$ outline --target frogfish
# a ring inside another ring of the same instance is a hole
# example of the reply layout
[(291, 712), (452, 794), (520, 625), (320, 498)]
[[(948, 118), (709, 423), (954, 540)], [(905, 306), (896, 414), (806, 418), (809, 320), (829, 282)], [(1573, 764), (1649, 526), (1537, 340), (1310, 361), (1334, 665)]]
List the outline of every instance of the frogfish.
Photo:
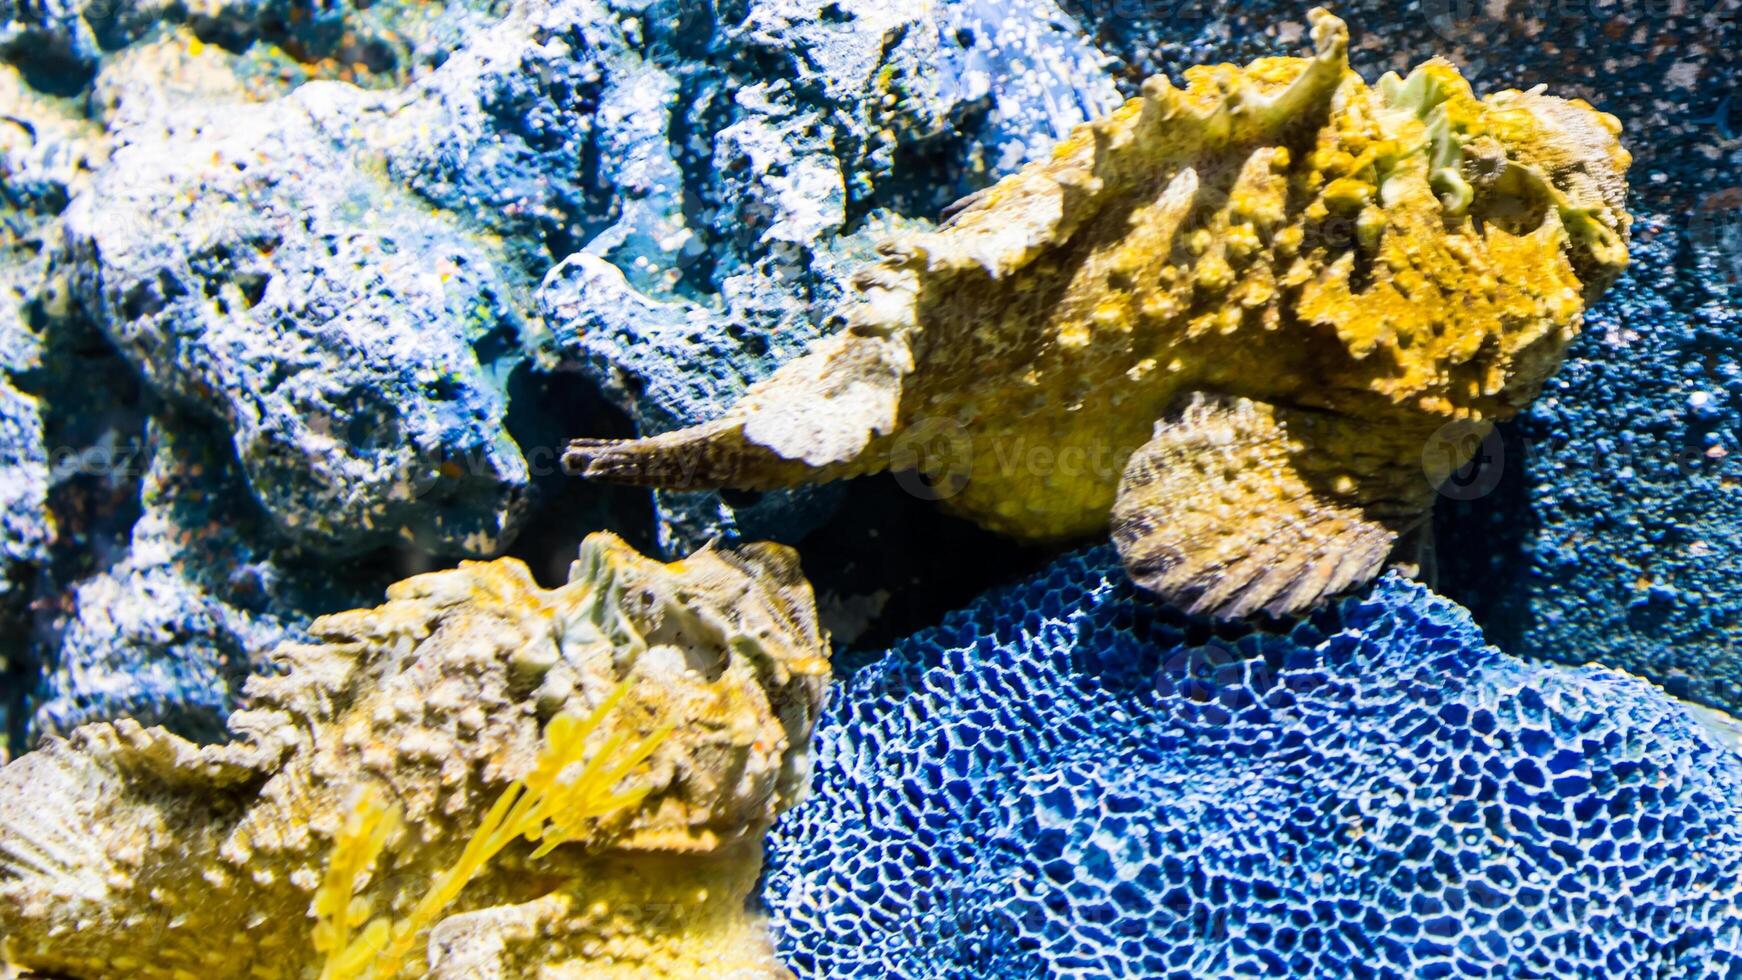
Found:
[(843, 327), (773, 373), (715, 421), (638, 439), (573, 441), (564, 464), (585, 477), (676, 489), (770, 489), (892, 470), (918, 475), (947, 508), (997, 532), (1042, 542), (1110, 532), (1134, 582), (1189, 611), (1221, 618), (1293, 614), (1374, 577), (1427, 522), (1439, 482), (1468, 462), (1482, 436), (1533, 400), (1580, 329), (1583, 315), (1628, 263), (1627, 153), (1618, 120), (1582, 101), (1515, 89), (1478, 97), (1453, 64), (1437, 58), (1369, 85), (1348, 65), (1346, 24), (1324, 9), (1312, 10), (1312, 55), (1186, 68), (1183, 89), (1158, 75), (1116, 111), (1078, 127), (1044, 158), (953, 205), (934, 228), (889, 240), (855, 277)]

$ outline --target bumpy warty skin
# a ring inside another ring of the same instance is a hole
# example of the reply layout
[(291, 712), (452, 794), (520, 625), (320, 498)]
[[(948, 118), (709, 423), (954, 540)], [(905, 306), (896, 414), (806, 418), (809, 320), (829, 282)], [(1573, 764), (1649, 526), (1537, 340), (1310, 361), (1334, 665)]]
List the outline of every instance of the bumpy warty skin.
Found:
[[(1375, 573), (1398, 536), (1423, 520), (1435, 487), (1422, 468), (1423, 448), (1438, 427), (1454, 419), (1482, 427), (1523, 407), (1556, 366), (1584, 311), (1626, 264), (1625, 152), (1616, 120), (1581, 102), (1513, 91), (1477, 98), (1451, 64), (1436, 60), (1370, 87), (1349, 69), (1343, 22), (1314, 12), (1314, 56), (1188, 69), (1183, 90), (1158, 77), (1123, 108), (1078, 129), (1051, 154), (962, 203), (941, 228), (885, 242), (885, 261), (860, 271), (848, 326), (749, 391), (729, 412), (701, 426), (639, 441), (577, 440), (567, 460), (581, 474), (673, 488), (763, 488), (840, 478), (906, 465), (953, 481), (947, 505), (991, 529), (1039, 540), (1087, 535), (1112, 523), (1133, 574), (1164, 597), (1235, 616), (1257, 608), (1288, 613)], [(1211, 432), (1217, 421), (1174, 418), (1183, 395), (1258, 402), (1276, 440), (1236, 418), (1228, 438)], [(1309, 557), (1307, 572), (1265, 572), (1319, 540), (1347, 533), (1360, 541)], [(1171, 456), (1132, 453), (1171, 426), (1186, 449)], [(1152, 462), (1181, 474), (1198, 460), (1211, 475), (1168, 483)], [(959, 436), (941, 452), (925, 446), (939, 427)], [(1298, 544), (1267, 533), (1291, 526), (1314, 532)]]
[(1028, 581), (996, 592), (843, 677), (817, 726), (813, 791), (771, 833), (764, 891), (782, 956), (800, 977), (1617, 976), (1726, 977), (1742, 969), (1742, 759), (1662, 690), (1617, 671), (1527, 664), (1488, 646), (1462, 609), (1396, 574), (1299, 622), (1237, 626), (1184, 617), (1133, 590), (1110, 547), (1066, 557)]
[(809, 735), (828, 679), (827, 646), (793, 552), (776, 545), (704, 551), (669, 566), (642, 557), (610, 534), (589, 537), (568, 585), (546, 591), (514, 560), (475, 563), (398, 582), (383, 606), (325, 617), (311, 628), (316, 642), (280, 646), (277, 673), (250, 681), (250, 706), (231, 717), (229, 744), (203, 747), (129, 721), (85, 726), (0, 769), (0, 931), (9, 963), (75, 977), (306, 976), (320, 967), (310, 940), (310, 903), (336, 832), (360, 786), (379, 786), (404, 810), (404, 828), (373, 878), (377, 907), (402, 914), (460, 849), (508, 781), (526, 774), (546, 720), (566, 708), (596, 706), (626, 678), (631, 684), (609, 723), (637, 739), (668, 723), (676, 727), (647, 764), (652, 791), (637, 807), (602, 818), (583, 841), (529, 865), (527, 847), (511, 848), (468, 886), (431, 934), (431, 950), (464, 963), (430, 964), (434, 976), (694, 976), (708, 963), (766, 976), (780, 972), (744, 902), (759, 869), (761, 833), (807, 784)]
[[(1742, 69), (1742, 4), (1664, 5), (1397, 4), (1386, 0), (1342, 0), (1334, 9), (1365, 35), (1349, 52), (1353, 68), (1370, 78), (1434, 54), (1454, 62), (1478, 91), (1545, 86), (1555, 95), (1583, 97), (1628, 124), (1632, 226), (1629, 269), (1587, 313), (1585, 325), (1545, 392), (1503, 432), (1504, 451), (1482, 470), (1499, 484), (1481, 499), (1438, 503), (1439, 589), (1469, 607), (1493, 643), (1518, 656), (1608, 664), (1662, 683), (1671, 693), (1742, 711), (1742, 665), (1734, 642), (1742, 612), (1742, 492), (1742, 360), (1735, 355), (1742, 332), (1742, 102), (1734, 83)], [(1242, 0), (1196, 5), (1080, 0), (1071, 7), (1101, 49), (1116, 57), (1121, 92), (1136, 96), (1145, 77), (1190, 64), (1248, 61), (1299, 41), (1308, 25), (1296, 0)]]

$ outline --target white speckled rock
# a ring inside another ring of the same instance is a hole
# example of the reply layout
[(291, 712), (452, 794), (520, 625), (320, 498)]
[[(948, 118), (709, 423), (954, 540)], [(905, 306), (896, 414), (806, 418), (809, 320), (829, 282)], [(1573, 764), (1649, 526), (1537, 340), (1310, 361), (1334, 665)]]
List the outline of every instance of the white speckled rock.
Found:
[(524, 460), (502, 430), (503, 396), (488, 370), (516, 349), (521, 323), (500, 258), (444, 216), (389, 185), (347, 149), (347, 130), (359, 125), (374, 100), (350, 86), (314, 82), (271, 104), (190, 104), (122, 132), (112, 164), (66, 210), (66, 264), (76, 297), (156, 391), (226, 425), (255, 495), (284, 531), (307, 543), (344, 553), (405, 537), (448, 553), (485, 554), (498, 550), (516, 529), (527, 478)]

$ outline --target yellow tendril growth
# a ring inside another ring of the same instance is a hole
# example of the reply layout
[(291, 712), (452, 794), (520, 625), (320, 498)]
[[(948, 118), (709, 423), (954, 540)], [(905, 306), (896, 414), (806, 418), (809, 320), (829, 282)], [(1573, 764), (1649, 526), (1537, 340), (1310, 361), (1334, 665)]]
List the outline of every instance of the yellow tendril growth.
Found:
[[(628, 736), (618, 730), (590, 755), (586, 743), (630, 688), (626, 680), (587, 715), (566, 711), (550, 720), (533, 771), (504, 789), (454, 864), (437, 877), (410, 912), (389, 927), (385, 919), (374, 919), (347, 948), (348, 931), (368, 910), (368, 901), (350, 902), (350, 883), (354, 883), (359, 847), (342, 834), (333, 851), (333, 864), (314, 902), (318, 912), (335, 906), (327, 885), (345, 876), (345, 915), (315, 925), (315, 948), (326, 951), (327, 963), (320, 980), (373, 980), (397, 977), (416, 942), (481, 870), (517, 837), (539, 842), (532, 858), (547, 855), (552, 848), (581, 836), (589, 821), (638, 803), (653, 787), (619, 790), (616, 786), (663, 743), (673, 727), (667, 723), (630, 748)], [(362, 828), (381, 820), (380, 812), (372, 811), (351, 817)], [(362, 864), (374, 861), (379, 844)]]
[(313, 911), (316, 921), (311, 938), (316, 951), (327, 954), (320, 980), (344, 980), (361, 975), (390, 938), (386, 921), (379, 919), (370, 922), (354, 940), (351, 930), (369, 920), (372, 905), (366, 896), (354, 895), (361, 879), (371, 871), (390, 837), (396, 833), (400, 823), (398, 811), (383, 804), (378, 787), (368, 786), (359, 792), (344, 825), (339, 829), (326, 874), (314, 897)]

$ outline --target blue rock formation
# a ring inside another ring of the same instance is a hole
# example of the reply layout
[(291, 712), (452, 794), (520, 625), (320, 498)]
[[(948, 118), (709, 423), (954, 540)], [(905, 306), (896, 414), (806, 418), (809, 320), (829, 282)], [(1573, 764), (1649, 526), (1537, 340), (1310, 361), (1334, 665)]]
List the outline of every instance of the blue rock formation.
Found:
[(269, 516), (257, 506), (221, 433), (170, 411), (149, 424), (137, 453), (110, 463), (138, 473), (141, 514), (129, 530), (125, 554), (112, 565), (73, 584), (62, 613), (42, 620), (36, 659), (45, 667), (31, 703), (30, 737), (65, 733), (86, 722), (129, 716), (147, 725), (162, 724), (192, 738), (218, 738), (257, 656), (287, 639), (306, 639), (303, 629), (315, 615), (338, 609), (367, 607), (380, 600), (380, 583), (406, 571), (371, 561), (349, 561), (343, 574), (335, 574), (324, 557), (296, 546), (274, 531)]
[(368, 103), (356, 89), (313, 83), (274, 103), (189, 105), (126, 129), (112, 160), (62, 214), (68, 244), (59, 262), (78, 302), (158, 395), (226, 426), (255, 495), (289, 535), (340, 554), (408, 538), (446, 553), (485, 554), (497, 552), (518, 528), (527, 478), (524, 460), (501, 428), (506, 407), (491, 361), (514, 353), (522, 330), (502, 261), (447, 218), (384, 185), (346, 145)]
[(499, 237), (533, 286), (556, 259), (574, 250), (601, 227), (612, 202), (602, 194), (594, 171), (615, 157), (611, 149), (596, 145), (603, 89), (621, 61), (633, 55), (613, 12), (594, 0), (565, 0), (524, 6), (517, 14), (474, 33), (441, 67), (406, 87), (372, 137), (393, 179), (442, 210), (461, 217)]
[(812, 795), (780, 820), (769, 842), (765, 895), (784, 959), (801, 977), (1460, 976), (1728, 976), (1742, 969), (1742, 758), (1677, 703), (1640, 679), (1599, 668), (1526, 664), (1489, 646), (1459, 607), (1396, 575), (1295, 625), (1221, 626), (1189, 620), (1134, 593), (1106, 547), (1063, 559), (1029, 582), (996, 592), (845, 676), (817, 728)]
[(84, 144), (95, 129), (59, 107), (26, 115), (37, 104), (16, 74), (0, 68), (0, 623), (11, 619), (24, 595), (23, 580), (44, 560), (51, 533), (46, 504), (52, 455), (45, 439), (39, 399), (19, 386), (42, 366), (43, 340), (29, 308), (39, 289), (47, 264), (44, 254), (56, 234), (55, 220), (89, 165)]
[(36, 400), (0, 380), (0, 624), (19, 614), (27, 569), (43, 561), (50, 534), (46, 518), (46, 500), (50, 465), (42, 435), (41, 419)]
[(3, 679), (28, 678), (28, 609), (38, 574), (48, 559), (54, 529), (47, 502), (57, 458), (46, 436), (42, 403), (26, 380), (41, 370), (43, 340), (28, 308), (39, 290), (46, 264), (43, 252), (55, 233), (55, 219), (87, 164), (80, 146), (90, 130), (74, 114), (47, 107), (30, 119), (23, 111), (35, 102), (17, 73), (0, 66), (0, 732), (12, 730), (20, 693)]
[(251, 75), (267, 85), (288, 84), (336, 73), (355, 81), (400, 80), (441, 63), (467, 34), (498, 18), (510, 0), (450, 0), (438, 3), (355, 2), (351, 0), (209, 0), (196, 4), (161, 0), (0, 0), (0, 60), (17, 65), (39, 89), (69, 96), (87, 87), (116, 54), (142, 42), (149, 44), (182, 31), (203, 42), (248, 56), (236, 61), (239, 74)]

